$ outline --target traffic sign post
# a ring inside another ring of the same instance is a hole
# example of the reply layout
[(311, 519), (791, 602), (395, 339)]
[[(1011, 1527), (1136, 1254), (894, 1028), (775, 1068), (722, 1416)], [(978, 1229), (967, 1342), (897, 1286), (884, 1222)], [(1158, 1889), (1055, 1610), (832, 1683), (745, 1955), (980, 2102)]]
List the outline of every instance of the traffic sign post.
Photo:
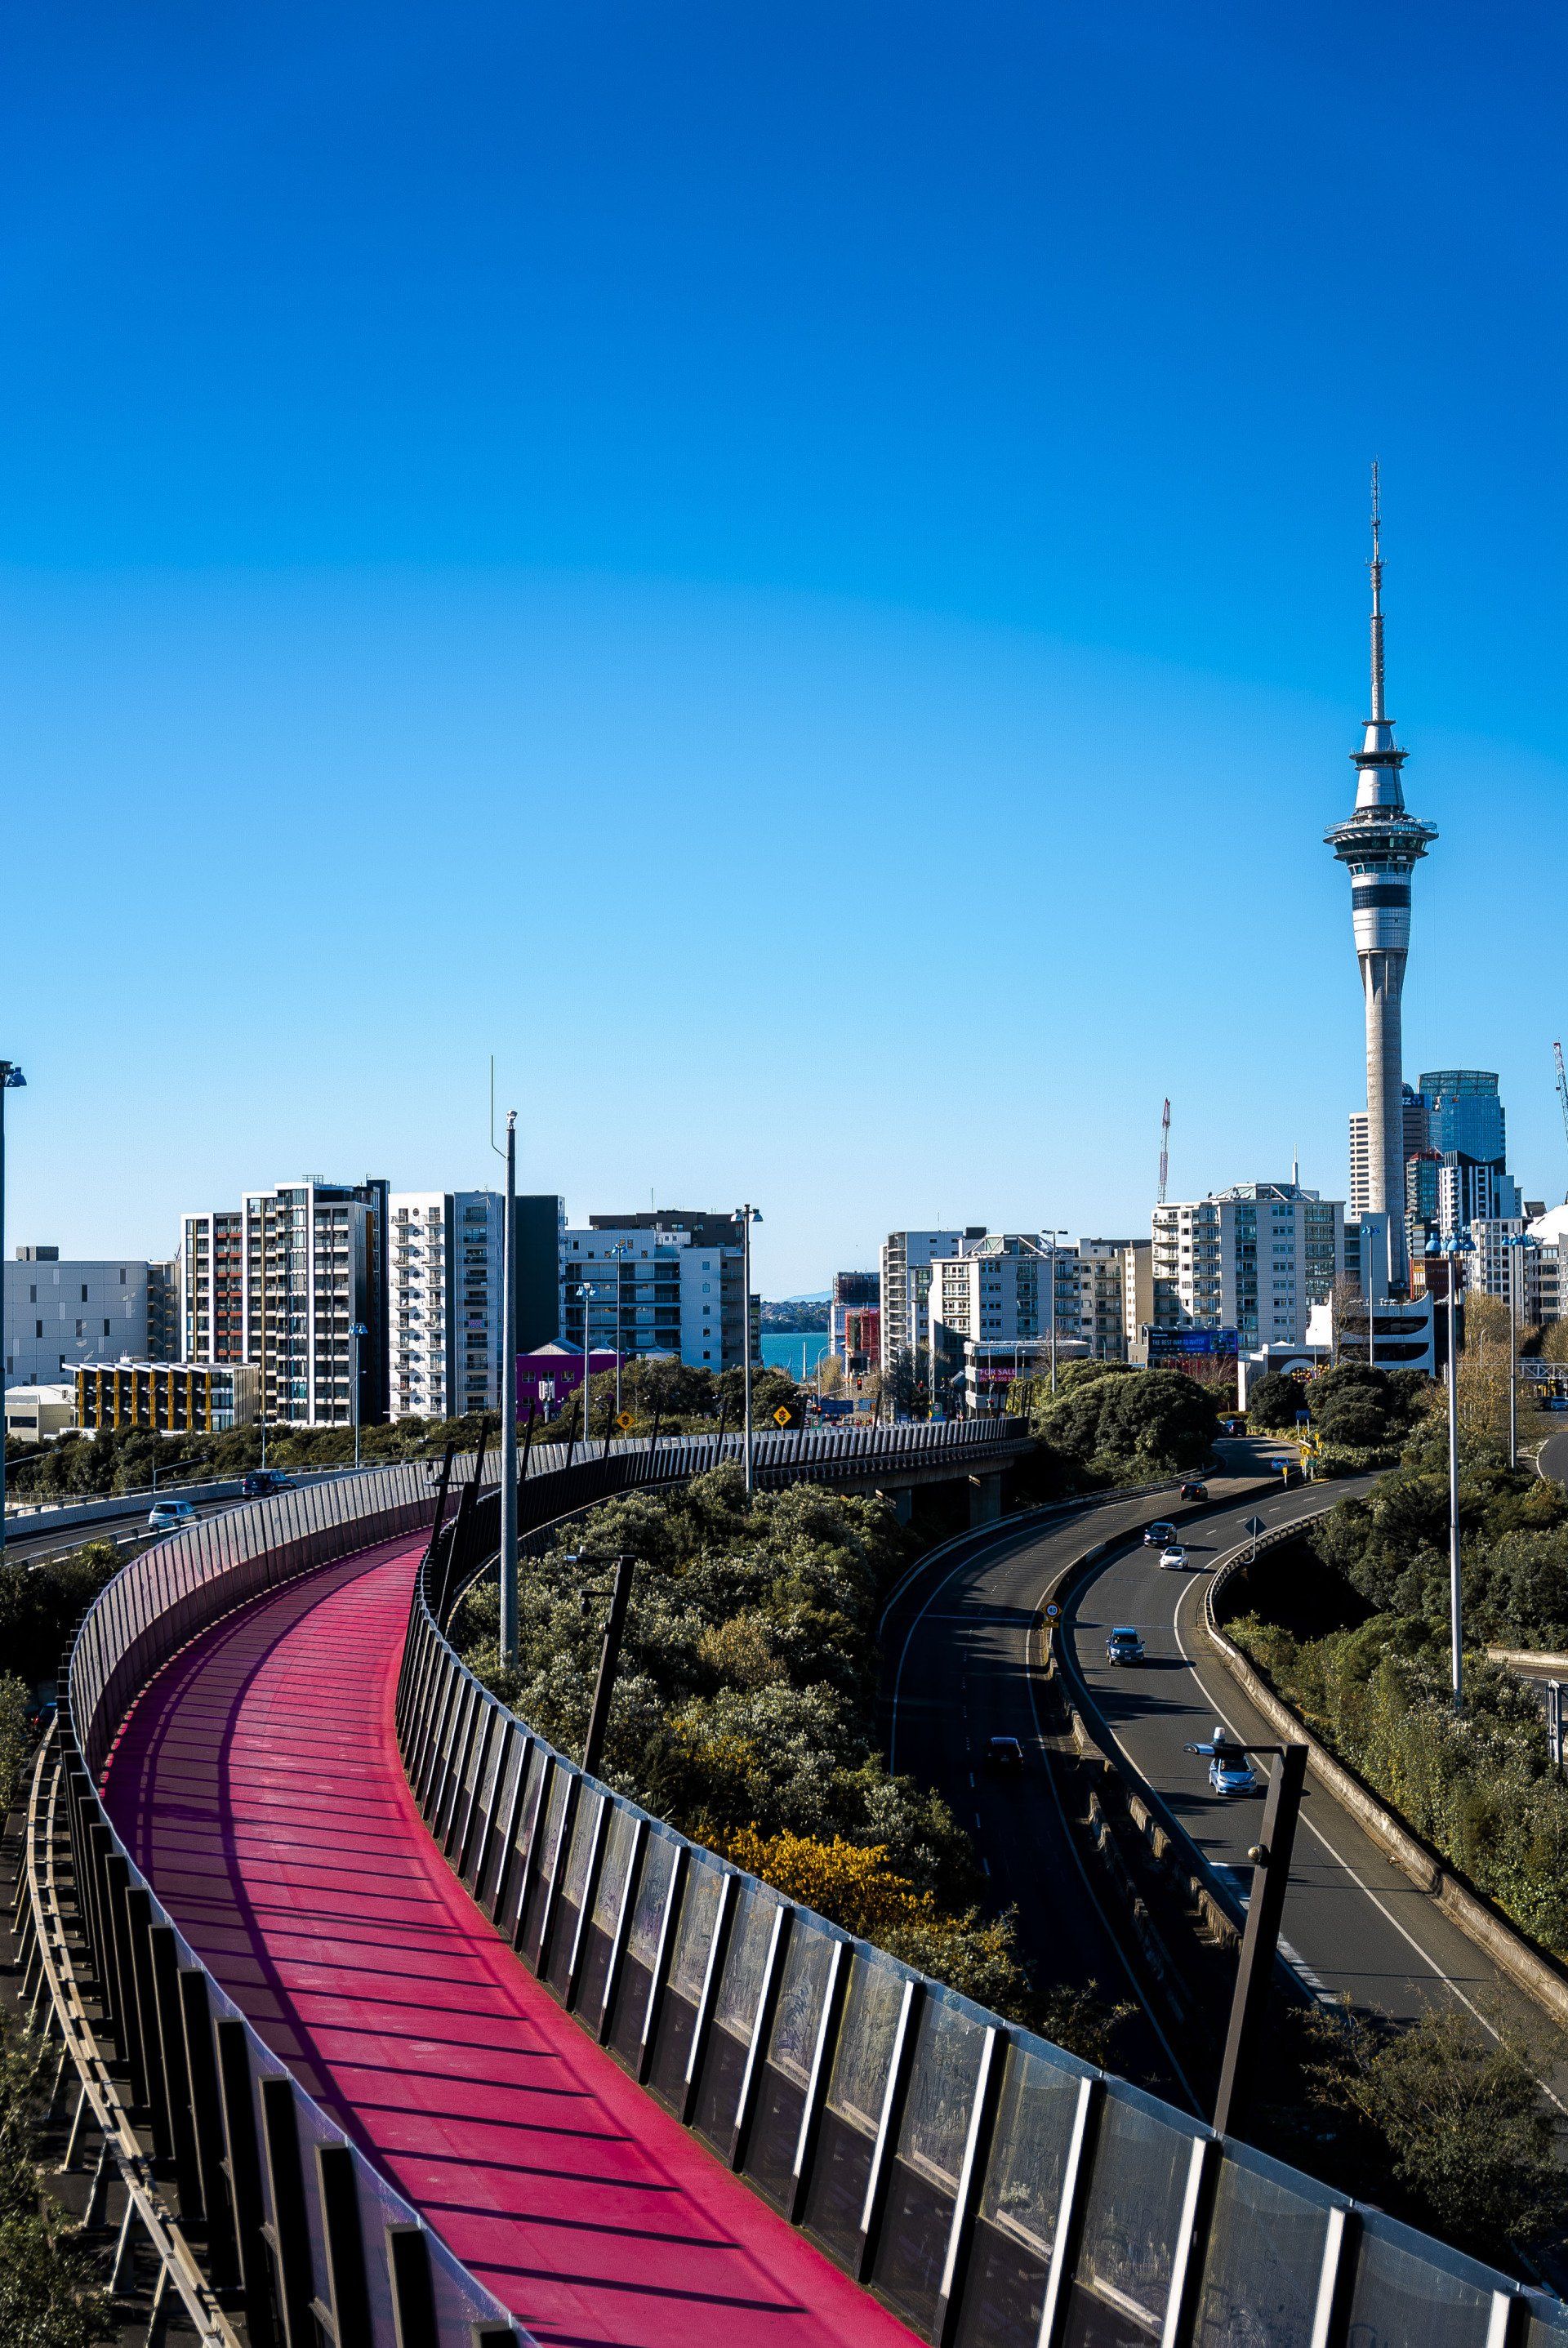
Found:
[(1253, 1544), (1251, 1562), (1256, 1560), (1258, 1539), (1266, 1531), (1265, 1522), (1259, 1517), (1254, 1516), (1246, 1520), (1243, 1529), (1252, 1537)]
[(1243, 2124), (1252, 2091), (1282, 1916), (1308, 1751), (1304, 1743), (1279, 1746), (1242, 1748), (1255, 1753), (1267, 1751), (1274, 1755), (1260, 1841), (1251, 1851), (1254, 1872), (1213, 2120), (1214, 2130), (1223, 2136)]
[(775, 1409), (774, 1417), (775, 1423), (781, 1427), (787, 1426), (790, 1423), (791, 1414), (787, 1407), (781, 1406)]

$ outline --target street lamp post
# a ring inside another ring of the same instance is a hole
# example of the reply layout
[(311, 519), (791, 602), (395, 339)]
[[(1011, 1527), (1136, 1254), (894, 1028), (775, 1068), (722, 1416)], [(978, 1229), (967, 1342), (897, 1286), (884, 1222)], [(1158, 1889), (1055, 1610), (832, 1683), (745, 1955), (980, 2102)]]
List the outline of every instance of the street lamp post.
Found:
[(583, 1344), (584, 1366), (582, 1391), (581, 1431), (585, 1451), (589, 1435), (591, 1365), (591, 1303), (596, 1286), (584, 1279), (578, 1289), (583, 1307)]
[(351, 1324), (349, 1331), (352, 1351), (351, 1398), (353, 1410), (355, 1465), (356, 1472), (360, 1467), (360, 1428), (361, 1417), (359, 1374), (360, 1370), (360, 1343), (368, 1334), (366, 1325), (357, 1321)]
[(615, 1361), (615, 1416), (617, 1422), (622, 1415), (622, 1282), (624, 1259), (628, 1251), (629, 1242), (624, 1241), (615, 1244), (610, 1251), (615, 1260), (615, 1329), (614, 1341)]
[(752, 1362), (750, 1309), (750, 1261), (752, 1223), (761, 1220), (760, 1211), (747, 1202), (739, 1211), (742, 1222), (743, 1326), (743, 1388), (744, 1419), (743, 1450), (744, 1463), (744, 1488), (748, 1498), (754, 1491), (753, 1431), (752, 1426)]
[[(3, 1263), (5, 1245), (5, 1092), (25, 1086), (26, 1079), (20, 1068), (8, 1060), (0, 1060), (0, 1267)], [(4, 1270), (0, 1268), (0, 1555), (4, 1554), (5, 1488), (4, 1417), (5, 1349)]]
[(1048, 1295), (1050, 1353), (1050, 1391), (1054, 1399), (1057, 1389), (1057, 1322), (1055, 1270), (1057, 1254), (1057, 1241), (1067, 1234), (1067, 1227), (1051, 1227), (1043, 1235), (1049, 1241), (1048, 1260), (1049, 1267)]
[(1504, 1243), (1509, 1251), (1510, 1370), (1509, 1382), (1509, 1464), (1511, 1471), (1517, 1469), (1518, 1453), (1517, 1404), (1518, 1375), (1518, 1296), (1520, 1261), (1519, 1251), (1530, 1245), (1529, 1234), (1522, 1233), (1506, 1235)]
[(506, 1178), (503, 1211), (502, 1378), (500, 1396), (501, 1451), (500, 1497), (500, 1643), (503, 1662), (515, 1664), (518, 1653), (518, 1534), (519, 1507), (517, 1442), (516, 1112), (507, 1116), (505, 1159)]
[(1461, 1259), (1470, 1251), (1463, 1241), (1456, 1238), (1434, 1251), (1446, 1259), (1448, 1354), (1447, 1369), (1450, 1630), (1450, 1682), (1454, 1710), (1459, 1713), (1463, 1707), (1462, 1610), (1459, 1495), (1457, 1356), (1457, 1294), (1460, 1284)]

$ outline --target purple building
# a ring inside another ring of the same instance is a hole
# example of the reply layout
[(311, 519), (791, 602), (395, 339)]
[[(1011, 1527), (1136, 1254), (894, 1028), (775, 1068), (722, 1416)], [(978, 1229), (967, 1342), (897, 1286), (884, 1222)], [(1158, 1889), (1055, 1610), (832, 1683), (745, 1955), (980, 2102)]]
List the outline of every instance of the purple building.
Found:
[[(516, 1356), (516, 1387), (518, 1406), (524, 1411), (531, 1402), (545, 1416), (556, 1415), (582, 1385), (583, 1376), (583, 1358), (581, 1349), (566, 1344), (551, 1343), (534, 1351)], [(593, 1348), (591, 1358), (591, 1374), (595, 1375), (615, 1368), (618, 1357), (614, 1350)]]

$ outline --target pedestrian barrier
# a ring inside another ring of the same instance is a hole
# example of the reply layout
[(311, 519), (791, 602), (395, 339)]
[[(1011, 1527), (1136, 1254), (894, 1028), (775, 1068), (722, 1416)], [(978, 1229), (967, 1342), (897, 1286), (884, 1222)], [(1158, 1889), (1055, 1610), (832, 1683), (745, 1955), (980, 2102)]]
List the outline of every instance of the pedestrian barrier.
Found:
[[(1301, 2343), (1301, 2348), (1542, 2348), (1568, 2342), (1567, 2310), (1234, 2142), (961, 1998), (717, 1859), (578, 1769), (495, 1701), (456, 1656), (441, 1627), (455, 1595), (481, 1564), (496, 1496), (469, 1482), (419, 1570), (396, 1707), (401, 1752), (423, 1814), (471, 1895), (575, 2020), (758, 2192), (927, 2340), (963, 2348)], [(422, 1463), (299, 1489), (181, 1532), (128, 1564), (88, 1610), (62, 1674), (60, 1716), (36, 1763), (22, 1898), (26, 1996), (79, 2082), (71, 2157), (94, 2132), (127, 2186), (121, 2248), (139, 2226), (161, 2262), (156, 2333), (179, 2298), (203, 2341), (229, 2342), (225, 2309), (242, 2304), (253, 2348), (474, 2348), (528, 2337), (304, 2091), (211, 1979), (121, 1845), (98, 1796), (105, 1762), (134, 1694), (182, 1643), (233, 1607), (320, 1564), (431, 1522), (436, 1490)], [(758, 1440), (758, 1480), (861, 1480), (919, 1462), (988, 1470), (1019, 1437), (1004, 1421)], [(717, 1444), (616, 1446), (589, 1460), (534, 1453), (519, 1514), (534, 1530), (616, 1491), (669, 1481), (714, 1463)]]

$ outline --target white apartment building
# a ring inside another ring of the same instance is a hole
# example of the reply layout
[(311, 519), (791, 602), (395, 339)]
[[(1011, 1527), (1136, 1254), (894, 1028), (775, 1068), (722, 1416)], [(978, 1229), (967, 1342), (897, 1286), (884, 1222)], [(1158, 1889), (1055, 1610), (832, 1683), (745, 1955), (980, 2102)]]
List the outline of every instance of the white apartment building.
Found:
[(146, 1356), (149, 1341), (150, 1290), (167, 1269), (139, 1259), (61, 1260), (57, 1248), (24, 1245), (4, 1267), (5, 1325), (5, 1385), (54, 1385), (78, 1363), (112, 1363), (123, 1355)]
[(1310, 1308), (1327, 1300), (1345, 1267), (1344, 1202), (1327, 1201), (1291, 1182), (1238, 1184), (1203, 1200), (1156, 1207), (1152, 1216), (1151, 1271), (1152, 1328), (1170, 1330), (1235, 1330), (1243, 1353), (1268, 1344), (1304, 1342)]
[(245, 1250), (243, 1213), (237, 1210), (193, 1211), (182, 1216), (178, 1275), (180, 1294), (178, 1358), (190, 1363), (238, 1363), (245, 1360)]
[(389, 1194), (388, 1406), (391, 1417), (448, 1418), (470, 1411), (498, 1411), (501, 1396), (503, 1200), (490, 1191), (418, 1191)]
[(985, 1226), (970, 1226), (962, 1230), (895, 1231), (887, 1235), (879, 1254), (881, 1307), (880, 1334), (882, 1372), (886, 1375), (901, 1354), (910, 1353), (917, 1358), (929, 1347), (931, 1330), (929, 1303), (934, 1265), (962, 1256), (967, 1247), (986, 1238)]
[(591, 1218), (588, 1229), (568, 1229), (562, 1233), (561, 1328), (566, 1341), (583, 1350), (585, 1329), (594, 1354), (618, 1349), (624, 1356), (665, 1355), (716, 1372), (741, 1364), (748, 1320), (754, 1360), (758, 1349), (759, 1303), (744, 1298), (740, 1226), (733, 1216), (669, 1209), (637, 1216)]
[[(1057, 1337), (1081, 1340), (1094, 1358), (1127, 1360), (1129, 1335), (1140, 1325), (1135, 1315), (1140, 1290), (1149, 1292), (1150, 1242), (1082, 1237), (1058, 1248), (1055, 1258)], [(1130, 1278), (1135, 1317), (1127, 1316), (1127, 1296)]]

